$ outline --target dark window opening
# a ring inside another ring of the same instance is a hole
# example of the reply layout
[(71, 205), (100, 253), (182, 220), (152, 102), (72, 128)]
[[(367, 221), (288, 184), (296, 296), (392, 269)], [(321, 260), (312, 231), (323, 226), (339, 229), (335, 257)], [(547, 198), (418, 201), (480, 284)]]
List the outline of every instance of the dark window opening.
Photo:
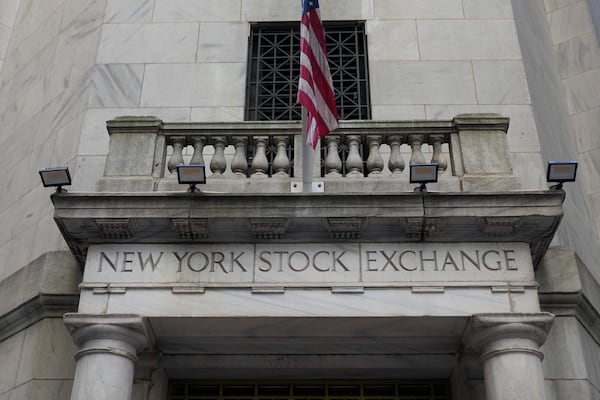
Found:
[[(272, 120), (301, 120), (301, 108), (296, 103), (299, 69), (299, 23), (261, 23), (252, 25), (249, 40), (249, 55), (247, 81), (245, 119), (251, 121)], [(371, 118), (368, 73), (367, 47), (364, 22), (337, 22), (324, 24), (329, 63), (333, 82), (339, 116), (341, 120), (362, 120)]]
[(180, 381), (169, 382), (168, 400), (450, 400), (450, 385), (443, 381), (421, 381), (399, 382), (379, 381), (353, 382), (298, 382), (294, 383), (280, 382), (222, 382)]

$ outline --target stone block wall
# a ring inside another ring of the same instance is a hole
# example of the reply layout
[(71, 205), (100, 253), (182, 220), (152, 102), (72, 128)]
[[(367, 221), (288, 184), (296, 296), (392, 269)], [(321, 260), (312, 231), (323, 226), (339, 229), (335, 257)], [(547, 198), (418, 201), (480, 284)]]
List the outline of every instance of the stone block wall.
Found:
[(6, 0), (0, 3), (0, 71), (2, 67), (14, 24), (20, 0)]
[[(595, 266), (600, 255), (599, 241), (598, 206), (600, 199), (597, 193), (600, 174), (598, 158), (598, 110), (597, 97), (600, 48), (597, 42), (587, 0), (562, 1), (544, 0), (523, 1), (513, 0), (518, 33), (542, 152), (546, 160), (559, 159), (572, 159), (580, 161), (577, 182), (566, 187), (567, 196), (564, 207), (565, 217), (562, 222), (556, 242), (575, 249), (586, 265)], [(600, 275), (595, 268), (591, 268), (592, 275), (599, 281)]]
[(40, 321), (6, 340), (0, 342), (0, 352), (3, 366), (0, 370), (0, 400), (19, 399), (26, 399), (69, 400), (75, 366), (74, 354), (77, 350), (61, 318), (48, 318)]
[[(299, 20), (298, 0), (7, 0), (0, 2), (0, 165), (5, 173), (0, 176), (0, 281), (6, 280), (41, 255), (66, 248), (52, 218), (51, 189), (42, 188), (37, 171), (44, 166), (69, 165), (74, 179), (71, 191), (92, 191), (103, 172), (109, 141), (104, 122), (120, 115), (153, 115), (165, 121), (243, 121), (249, 22)], [(366, 20), (373, 119), (449, 119), (460, 113), (499, 113), (511, 119), (507, 140), (515, 174), (521, 177), (525, 190), (546, 188), (542, 154), (565, 148), (573, 158), (580, 156), (583, 179), (580, 193), (568, 193), (569, 208), (562, 237), (565, 243), (576, 243), (579, 251), (588, 255), (588, 261), (596, 260), (597, 231), (585, 227), (593, 215), (600, 222), (599, 164), (595, 157), (600, 143), (595, 131), (600, 113), (597, 99), (600, 65), (597, 46), (586, 12), (587, 0), (559, 1), (546, 0), (542, 15), (552, 46), (525, 54), (545, 62), (562, 53), (560, 64), (551, 71), (557, 78), (534, 87), (524, 59), (524, 38), (516, 29), (530, 24), (528, 7), (544, 6), (539, 0), (322, 0), (323, 20)], [(0, 343), (0, 354), (9, 354), (22, 367), (0, 371), (0, 400), (35, 397), (36, 390), (51, 394), (47, 398), (67, 398), (73, 351), (61, 320), (46, 318)], [(26, 361), (43, 355), (23, 353), (26, 340), (32, 340), (31, 349), (52, 347), (54, 338), (59, 342), (64, 375), (47, 375), (44, 360)], [(564, 99), (568, 100), (547, 104), (545, 99)], [(565, 131), (574, 139), (562, 140)], [(531, 105), (542, 98), (539, 109)], [(515, 15), (526, 18), (521, 25)]]
[(22, 0), (19, 5), (0, 74), (0, 123), (2, 127), (0, 138), (0, 164), (5, 172), (0, 180), (4, 189), (0, 201), (0, 223), (3, 227), (0, 237), (0, 279), (4, 279), (39, 256), (49, 251), (66, 249), (52, 218), (52, 205), (48, 197), (51, 192), (41, 187), (37, 171), (44, 166), (69, 165), (75, 176), (81, 167), (94, 161), (79, 155), (80, 133), (85, 119), (84, 110), (103, 93), (95, 88), (108, 86), (110, 75), (102, 82), (92, 77), (98, 76), (94, 67), (96, 46), (104, 5), (104, 1), (76, 1), (54, 0), (44, 1)]
[(593, 399), (600, 399), (600, 360), (597, 356), (600, 352), (597, 306), (599, 293), (598, 285), (572, 249), (549, 248), (536, 273), (536, 277), (539, 284), (540, 303), (543, 310), (554, 313), (556, 317), (551, 332), (543, 348), (545, 356), (543, 362), (544, 372), (547, 383), (549, 398), (556, 399), (578, 398)]
[[(297, 0), (224, 0), (207, 5), (204, 0), (51, 0), (45, 1), (21, 0), (0, 76), (0, 122), (4, 129), (0, 141), (0, 164), (7, 172), (0, 180), (7, 193), (0, 201), (0, 223), (10, 228), (0, 233), (1, 280), (48, 250), (65, 249), (51, 218), (50, 189), (42, 188), (36, 171), (43, 166), (69, 165), (73, 176), (72, 191), (91, 191), (102, 174), (109, 143), (104, 121), (120, 115), (154, 115), (165, 121), (240, 121), (243, 116), (249, 22), (299, 20)], [(366, 20), (368, 41), (373, 119), (447, 119), (461, 113), (494, 112), (512, 118), (507, 138), (515, 175), (520, 176), (526, 189), (546, 188), (540, 149), (510, 0), (416, 0), (405, 2), (386, 0), (347, 0), (322, 3), (323, 20)]]
[(566, 99), (570, 122), (576, 145), (577, 157), (580, 162), (580, 172), (584, 175), (583, 189), (587, 195), (596, 227), (597, 233), (600, 226), (600, 137), (598, 133), (598, 123), (600, 119), (600, 100), (598, 94), (600, 87), (600, 45), (598, 33), (600, 29), (600, 20), (595, 27), (592, 17), (592, 7), (598, 8), (597, 2), (583, 0), (565, 2), (546, 0), (545, 7), (552, 41), (557, 55), (559, 72)]

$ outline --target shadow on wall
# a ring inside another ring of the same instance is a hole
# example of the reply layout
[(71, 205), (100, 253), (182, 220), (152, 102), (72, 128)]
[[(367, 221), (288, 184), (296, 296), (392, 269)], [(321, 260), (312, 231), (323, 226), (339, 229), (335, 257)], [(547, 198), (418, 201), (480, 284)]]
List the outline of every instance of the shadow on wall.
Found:
[(593, 22), (595, 28), (599, 46), (600, 46), (600, 1), (596, 0), (588, 0)]

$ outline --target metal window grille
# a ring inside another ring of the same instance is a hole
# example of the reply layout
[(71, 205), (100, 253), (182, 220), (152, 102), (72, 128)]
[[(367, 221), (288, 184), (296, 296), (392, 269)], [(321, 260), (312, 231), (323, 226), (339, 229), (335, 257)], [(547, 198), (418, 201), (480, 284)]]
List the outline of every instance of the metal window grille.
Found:
[[(261, 23), (252, 25), (249, 41), (249, 55), (246, 97), (246, 120), (301, 120), (301, 107), (296, 104), (296, 99), (299, 71), (299, 23), (288, 23), (274, 24)], [(329, 62), (334, 88), (339, 117), (343, 120), (364, 119), (371, 119), (368, 79), (366, 35), (363, 22), (336, 22), (324, 24)]]
[(192, 381), (170, 381), (168, 400), (450, 400), (450, 388), (447, 382), (383, 382), (345, 383), (341, 382), (331, 383), (259, 383), (215, 383)]

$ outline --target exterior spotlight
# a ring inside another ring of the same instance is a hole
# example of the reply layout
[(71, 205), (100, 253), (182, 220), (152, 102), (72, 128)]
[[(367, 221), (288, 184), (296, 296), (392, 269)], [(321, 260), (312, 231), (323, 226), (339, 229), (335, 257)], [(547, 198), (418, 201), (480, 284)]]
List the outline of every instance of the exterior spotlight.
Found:
[(415, 191), (427, 192), (426, 183), (432, 183), (437, 182), (438, 178), (438, 163), (414, 163), (410, 165), (410, 183), (420, 183), (419, 187), (415, 188)]
[(576, 179), (576, 175), (578, 163), (575, 161), (560, 162), (554, 161), (549, 161), (547, 169), (547, 182), (555, 182), (558, 184), (551, 187), (551, 189), (562, 189), (562, 184), (565, 182), (574, 182)]
[(56, 167), (54, 168), (46, 168), (39, 170), (39, 172), (44, 187), (56, 187), (56, 193), (65, 192), (67, 191), (61, 187), (71, 185), (71, 177), (69, 171), (67, 167)]
[(199, 184), (206, 184), (205, 165), (203, 164), (191, 164), (187, 165), (179, 164), (175, 167), (177, 168), (178, 180), (179, 184), (189, 184), (188, 192), (192, 193), (201, 191), (194, 185)]

